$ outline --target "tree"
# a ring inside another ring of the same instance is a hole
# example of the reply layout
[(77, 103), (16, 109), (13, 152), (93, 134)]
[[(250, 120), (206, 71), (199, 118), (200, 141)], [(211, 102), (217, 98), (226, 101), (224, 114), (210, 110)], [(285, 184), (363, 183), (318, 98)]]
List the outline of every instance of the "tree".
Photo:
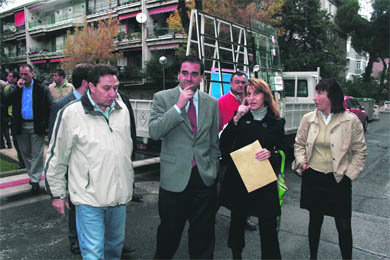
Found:
[(343, 74), (345, 67), (345, 40), (340, 37), (327, 12), (320, 9), (320, 4), (319, 0), (286, 0), (283, 6), (281, 16), (281, 22), (279, 30), (283, 32), (279, 38), (279, 44), (284, 70), (289, 71), (313, 71), (320, 67), (322, 77), (336, 77), (340, 79), (344, 76)]
[(72, 35), (71, 31), (67, 31), (67, 39), (64, 48), (64, 56), (71, 59), (62, 62), (63, 68), (69, 71), (73, 70), (75, 66), (80, 63), (90, 63), (94, 64), (101, 63), (107, 63), (112, 62), (119, 58), (121, 54), (116, 52), (114, 36), (117, 36), (119, 28), (119, 22), (115, 17), (114, 19), (110, 17), (106, 20), (102, 20), (98, 22), (97, 27), (93, 24), (88, 24), (85, 19), (83, 27), (76, 27)]
[(234, 0), (210, 0), (202, 2), (201, 0), (192, 0), (188, 3), (184, 0), (178, 0), (178, 10), (173, 13), (168, 19), (167, 21), (171, 29), (188, 32), (190, 10), (194, 8), (198, 10), (203, 10), (208, 13), (218, 17), (250, 27), (249, 21), (249, 17), (256, 19), (273, 26), (280, 23), (280, 12), (285, 0), (250, 0), (246, 1)]
[[(350, 0), (341, 6), (336, 17), (336, 21), (340, 28), (351, 36), (352, 45), (357, 52), (367, 52), (370, 57), (363, 77), (364, 81), (369, 82), (371, 79), (373, 64), (376, 61), (382, 61), (384, 68), (381, 75), (380, 84), (384, 89), (384, 82), (386, 73), (389, 78), (389, 69), (385, 61), (390, 55), (390, 46), (389, 42), (390, 34), (390, 6), (387, 0), (374, 0), (373, 7), (374, 11), (370, 22), (360, 16), (358, 13), (360, 7), (357, 0)], [(390, 94), (390, 84), (388, 79), (388, 90)]]

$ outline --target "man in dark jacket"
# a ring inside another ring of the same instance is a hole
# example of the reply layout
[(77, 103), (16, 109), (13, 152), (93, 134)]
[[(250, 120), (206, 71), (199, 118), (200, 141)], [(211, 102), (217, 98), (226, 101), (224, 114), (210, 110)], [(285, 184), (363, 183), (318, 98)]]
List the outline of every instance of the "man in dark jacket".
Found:
[(33, 194), (38, 194), (40, 190), (39, 182), (40, 182), (43, 169), (43, 162), (44, 146), (45, 142), (44, 138), (47, 132), (50, 108), (52, 102), (52, 98), (47, 88), (40, 85), (37, 81), (33, 79), (34, 75), (32, 66), (28, 64), (24, 64), (19, 67), (20, 78), (17, 83), (17, 88), (13, 91), (7, 94), (7, 101), (8, 105), (13, 105), (13, 114), (15, 122), (15, 133), (30, 179)]

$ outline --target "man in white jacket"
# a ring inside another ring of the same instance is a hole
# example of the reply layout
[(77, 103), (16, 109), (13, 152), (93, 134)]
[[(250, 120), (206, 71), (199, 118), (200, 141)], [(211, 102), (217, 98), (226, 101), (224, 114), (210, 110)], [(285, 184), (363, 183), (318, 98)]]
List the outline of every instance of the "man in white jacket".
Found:
[(68, 170), (68, 184), (71, 202), (76, 206), (76, 216), (77, 230), (82, 256), (86, 259), (120, 259), (125, 232), (126, 212), (126, 204), (131, 200), (133, 191), (134, 173), (131, 160), (132, 146), (130, 118), (128, 110), (124, 103), (116, 99), (119, 82), (117, 78), (118, 71), (111, 65), (95, 65), (88, 75), (88, 92), (79, 100), (70, 103), (61, 109), (58, 113), (48, 151), (45, 172), (48, 185), (47, 189), (53, 198), (52, 205), (60, 214), (64, 215), (64, 210), (67, 205), (65, 200), (66, 190), (65, 174)]

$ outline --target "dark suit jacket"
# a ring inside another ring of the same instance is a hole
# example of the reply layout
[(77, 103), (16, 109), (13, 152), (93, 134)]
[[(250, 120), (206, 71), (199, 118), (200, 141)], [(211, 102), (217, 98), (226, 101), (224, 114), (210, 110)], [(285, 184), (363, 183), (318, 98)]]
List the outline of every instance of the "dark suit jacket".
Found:
[[(50, 108), (53, 101), (50, 93), (47, 87), (42, 86), (38, 81), (34, 80), (33, 89), (33, 108), (34, 130), (35, 134), (45, 135), (48, 127), (49, 117)], [(14, 127), (15, 135), (21, 134), (22, 125), (23, 119), (21, 112), (22, 104), (22, 98), (23, 88), (16, 87), (10, 92), (6, 93), (7, 101), (7, 105), (13, 105), (13, 109)]]
[(174, 107), (180, 95), (179, 85), (177, 88), (162, 91), (155, 93), (149, 123), (149, 134), (155, 140), (162, 139), (162, 145), (160, 157), (160, 185), (163, 189), (174, 192), (180, 192), (184, 190), (188, 183), (190, 178), (192, 167), (192, 159), (196, 158), (199, 174), (206, 186), (214, 185), (219, 167), (219, 159), (220, 155), (219, 146), (218, 127), (219, 117), (217, 100), (205, 93), (199, 91), (198, 108), (198, 131), (196, 136), (193, 135), (192, 128), (185, 108), (180, 115)]
[(76, 99), (76, 98), (73, 93), (69, 93), (69, 94), (53, 102), (50, 108), (49, 124), (48, 135), (49, 140), (50, 142), (51, 138), (55, 121), (57, 116), (57, 112), (63, 107), (67, 104)]

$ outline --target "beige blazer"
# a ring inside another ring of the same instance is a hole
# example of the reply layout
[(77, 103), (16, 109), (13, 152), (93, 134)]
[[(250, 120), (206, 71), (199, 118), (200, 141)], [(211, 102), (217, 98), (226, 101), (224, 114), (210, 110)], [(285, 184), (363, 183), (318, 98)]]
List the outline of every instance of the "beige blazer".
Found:
[[(344, 175), (346, 175), (352, 180), (356, 179), (364, 167), (367, 150), (362, 123), (355, 114), (348, 112), (344, 112), (336, 117), (336, 121), (331, 130), (330, 135), (331, 150), (333, 162), (333, 171), (337, 182), (340, 182)], [(314, 143), (319, 133), (319, 121), (320, 119), (316, 110), (308, 113), (302, 118), (295, 140), (294, 148), (295, 160), (292, 165), (292, 168), (301, 174), (300, 166), (305, 163), (309, 162), (311, 157)]]

